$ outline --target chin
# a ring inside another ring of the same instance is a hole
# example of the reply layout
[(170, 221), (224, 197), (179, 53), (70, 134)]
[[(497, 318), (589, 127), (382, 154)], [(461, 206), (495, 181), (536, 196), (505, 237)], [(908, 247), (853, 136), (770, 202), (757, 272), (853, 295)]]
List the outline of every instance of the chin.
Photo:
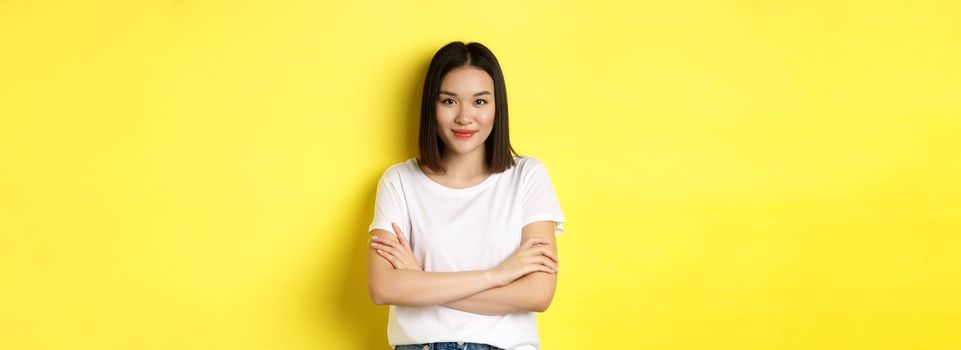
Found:
[(467, 154), (472, 152), (476, 150), (479, 146), (478, 144), (477, 146), (471, 147), (453, 147), (447, 146), (447, 149), (454, 153), (459, 154)]
[(465, 150), (459, 149), (453, 148), (455, 149), (452, 149), (454, 153), (461, 154), (468, 154), (475, 150), (476, 149), (471, 149)]

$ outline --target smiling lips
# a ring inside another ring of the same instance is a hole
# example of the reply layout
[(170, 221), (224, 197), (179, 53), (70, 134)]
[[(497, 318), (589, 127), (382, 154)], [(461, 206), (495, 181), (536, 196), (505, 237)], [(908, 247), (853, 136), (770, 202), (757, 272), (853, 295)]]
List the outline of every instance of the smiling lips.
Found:
[(476, 130), (462, 129), (454, 129), (456, 130), (452, 130), (455, 136), (459, 138), (469, 138), (477, 132)]

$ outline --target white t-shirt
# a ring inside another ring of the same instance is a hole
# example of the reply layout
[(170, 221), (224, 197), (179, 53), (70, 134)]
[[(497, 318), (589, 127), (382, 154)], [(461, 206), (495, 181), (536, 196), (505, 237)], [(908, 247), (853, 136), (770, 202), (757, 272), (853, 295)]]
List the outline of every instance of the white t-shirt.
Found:
[[(410, 243), (417, 261), (423, 264), (424, 271), (443, 272), (482, 270), (495, 267), (516, 251), (521, 242), (523, 226), (532, 222), (546, 220), (556, 222), (555, 237), (563, 231), (565, 219), (545, 166), (537, 159), (529, 157), (514, 157), (515, 165), (501, 173), (492, 174), (480, 184), (464, 189), (449, 188), (434, 181), (421, 171), (415, 158), (390, 166), (383, 174), (378, 184), (374, 216), (368, 230), (381, 229), (393, 233), (391, 222), (396, 222)], [(484, 343), (507, 349), (531, 350), (540, 348), (535, 312), (527, 312), (491, 316), (462, 311), (439, 305), (420, 307), (389, 305), (388, 338), (390, 346), (396, 345), (451, 341)]]

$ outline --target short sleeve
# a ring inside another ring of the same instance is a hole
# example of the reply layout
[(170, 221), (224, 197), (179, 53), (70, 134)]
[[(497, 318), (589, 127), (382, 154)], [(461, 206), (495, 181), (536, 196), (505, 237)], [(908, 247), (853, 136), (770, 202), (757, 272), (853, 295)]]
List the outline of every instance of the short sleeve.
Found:
[(368, 229), (368, 233), (375, 229), (382, 229), (394, 233), (391, 223), (397, 223), (406, 235), (409, 229), (404, 229), (410, 226), (409, 222), (403, 193), (399, 177), (395, 172), (388, 169), (379, 180), (376, 193), (373, 219)]
[(529, 171), (525, 173), (522, 200), (522, 227), (532, 222), (548, 220), (556, 222), (555, 231), (555, 236), (560, 235), (564, 230), (565, 218), (562, 211), (556, 194), (546, 169), (544, 165), (539, 162), (535, 162)]

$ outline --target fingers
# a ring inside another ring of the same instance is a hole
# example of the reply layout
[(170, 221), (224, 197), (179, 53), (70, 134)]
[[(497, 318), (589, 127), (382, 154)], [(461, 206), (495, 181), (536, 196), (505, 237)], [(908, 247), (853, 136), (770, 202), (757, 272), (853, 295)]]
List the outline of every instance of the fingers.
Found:
[(407, 268), (407, 262), (413, 259), (411, 250), (407, 247), (403, 246), (396, 240), (384, 237), (374, 236), (370, 245), (371, 248), (377, 250), (378, 254), (388, 259), (394, 267), (396, 269), (402, 269)]
[(555, 253), (554, 253), (550, 250), (546, 248), (542, 248), (537, 250), (543, 255), (551, 259), (554, 263), (559, 263), (559, 259)]
[(528, 247), (532, 246), (536, 244), (551, 244), (551, 241), (548, 240), (544, 238), (537, 237), (533, 237), (524, 242)]
[(540, 271), (553, 274), (554, 273), (556, 273), (556, 270), (544, 265), (539, 264), (537, 265), (537, 271)]
[(559, 259), (556, 254), (546, 247), (547, 246), (541, 245), (543, 246), (527, 248), (522, 255), (529, 256), (536, 255), (538, 254), (543, 255), (549, 258), (555, 262), (559, 263)]
[(553, 271), (551, 272), (555, 272), (559, 269), (558, 268), (557, 264), (553, 261), (543, 256), (536, 256), (534, 258), (536, 262), (551, 269)]
[(370, 247), (376, 249), (380, 249), (389, 250), (397, 256), (399, 257), (401, 255), (396, 252), (402, 249), (397, 241), (391, 237), (386, 237), (374, 236), (369, 239), (371, 240)]
[[(373, 242), (369, 245), (373, 248), (377, 248), (385, 250), (393, 254), (398, 257), (401, 257), (406, 255), (409, 256), (413, 254), (412, 249), (408, 245), (404, 245), (403, 242), (400, 242), (391, 238), (387, 238), (376, 236), (372, 237)], [(401, 251), (403, 251), (408, 254), (401, 254)], [(402, 234), (397, 237), (403, 237)]]
[(395, 234), (398, 241), (402, 241), (404, 240), (404, 236), (402, 231), (401, 231), (399, 226), (395, 223), (391, 222)]
[(394, 246), (398, 244), (398, 243), (395, 239), (376, 236), (372, 236), (374, 237), (371, 237), (372, 244), (377, 243), (384, 246)]
[(394, 230), (397, 235), (398, 240), (402, 246), (409, 248), (410, 248), (409, 242), (396, 223), (392, 223)]
[(396, 242), (384, 243), (372, 242), (371, 245), (372, 248), (382, 250), (387, 252), (395, 256), (400, 256), (399, 252), (396, 246)]
[(552, 243), (548, 240), (543, 238), (535, 237), (529, 239), (522, 244), (521, 249), (524, 249), (529, 248), (535, 245), (536, 244), (550, 244)]
[(533, 271), (539, 271), (549, 273), (556, 273), (556, 270), (551, 267), (541, 263), (537, 262), (532, 262), (529, 266), (533, 268), (532, 272)]
[(395, 269), (400, 269), (404, 268), (404, 264), (398, 259), (390, 253), (380, 249), (376, 249), (377, 253), (381, 256), (385, 258)]
[[(553, 243), (545, 238), (534, 237), (529, 239), (524, 242), (519, 250), (523, 250), (520, 254), (534, 260), (527, 260), (535, 265), (536, 270), (551, 273), (556, 273), (558, 270), (559, 257), (546, 246)], [(540, 245), (536, 247), (535, 245)]]

